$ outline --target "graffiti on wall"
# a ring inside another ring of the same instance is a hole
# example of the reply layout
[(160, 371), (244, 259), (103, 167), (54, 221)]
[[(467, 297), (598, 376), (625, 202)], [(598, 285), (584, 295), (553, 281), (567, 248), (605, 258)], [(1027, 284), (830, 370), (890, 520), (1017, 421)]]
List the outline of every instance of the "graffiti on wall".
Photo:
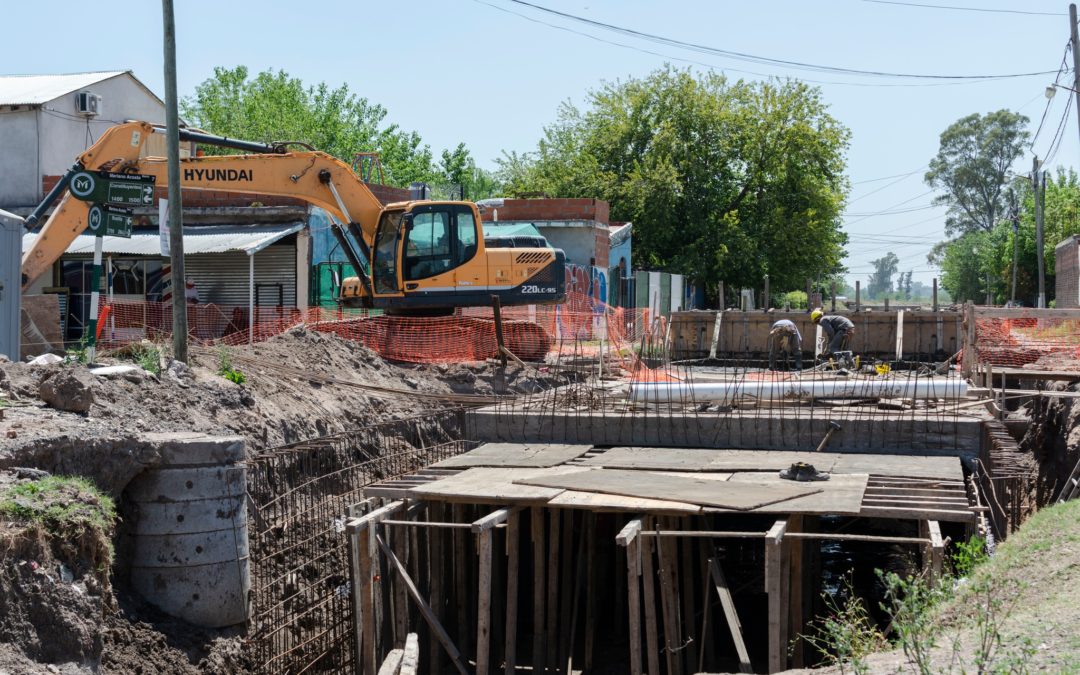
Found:
[(566, 291), (580, 293), (600, 302), (606, 302), (608, 283), (608, 271), (594, 266), (580, 266), (568, 262), (565, 269), (566, 279)]

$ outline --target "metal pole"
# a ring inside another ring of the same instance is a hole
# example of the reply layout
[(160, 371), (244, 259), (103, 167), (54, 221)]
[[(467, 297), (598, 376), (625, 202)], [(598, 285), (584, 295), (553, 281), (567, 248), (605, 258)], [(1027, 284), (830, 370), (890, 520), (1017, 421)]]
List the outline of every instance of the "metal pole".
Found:
[(1018, 236), (1019, 220), (1015, 215), (1013, 221), (1013, 229), (1014, 249), (1010, 303), (1011, 305), (1015, 305), (1016, 298), (1018, 259)]
[(861, 311), (861, 281), (856, 279), (855, 286), (855, 294), (856, 312)]
[[(1046, 308), (1045, 297), (1044, 241), (1044, 217), (1045, 173), (1039, 170), (1040, 164), (1037, 157), (1033, 159), (1033, 169), (1032, 178), (1033, 182), (1036, 224), (1036, 247), (1038, 278), (1038, 292), (1036, 304), (1038, 308)], [(1074, 11), (1076, 5), (1071, 5)]]
[[(93, 268), (91, 285), (92, 291), (91, 295), (90, 318), (88, 334), (84, 335), (87, 348), (87, 363), (94, 364), (96, 355), (96, 342), (100, 289), (102, 274), (103, 237), (99, 235), (94, 237), (95, 243), (93, 262)], [(104, 223), (101, 228), (104, 229)]]
[(938, 286), (938, 279), (934, 277), (933, 281), (932, 292), (933, 311), (938, 313), (939, 309)]
[(19, 361), (21, 354), (21, 331), (20, 327), (21, 315), (21, 277), (20, 273), (21, 243), (24, 227), (24, 221), (16, 215), (0, 210), (0, 354), (6, 355), (13, 361)]
[(762, 300), (762, 310), (767, 312), (771, 304), (770, 288), (770, 284), (769, 275), (765, 274), (764, 277), (764, 296)]
[(176, 70), (176, 44), (173, 0), (162, 0), (164, 43), (164, 63), (168, 189), (168, 213), (171, 267), (174, 291), (172, 298), (173, 318), (173, 358), (183, 363), (188, 363), (188, 327), (186, 305), (182, 210), (179, 161), (179, 127)]
[(255, 297), (254, 274), (254, 254), (250, 252), (249, 257), (249, 335), (249, 344), (253, 344), (254, 323), (255, 313)]
[(1073, 59), (1073, 69), (1074, 75), (1073, 88), (1078, 108), (1077, 112), (1078, 128), (1080, 128), (1080, 36), (1078, 36), (1077, 15), (1077, 7), (1075, 3), (1071, 3), (1069, 7), (1070, 35), (1070, 41), (1072, 49)]

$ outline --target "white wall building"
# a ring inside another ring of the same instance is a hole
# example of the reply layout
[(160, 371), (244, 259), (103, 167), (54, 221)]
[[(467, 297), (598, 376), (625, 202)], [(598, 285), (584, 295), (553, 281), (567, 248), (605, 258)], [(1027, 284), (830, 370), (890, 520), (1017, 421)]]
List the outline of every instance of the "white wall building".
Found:
[[(0, 75), (0, 208), (23, 215), (39, 203), (44, 193), (43, 182), (46, 178), (63, 175), (80, 155), (110, 126), (131, 119), (164, 124), (164, 103), (128, 70), (56, 75)], [(151, 146), (149, 154), (164, 154), (164, 145), (159, 151)]]

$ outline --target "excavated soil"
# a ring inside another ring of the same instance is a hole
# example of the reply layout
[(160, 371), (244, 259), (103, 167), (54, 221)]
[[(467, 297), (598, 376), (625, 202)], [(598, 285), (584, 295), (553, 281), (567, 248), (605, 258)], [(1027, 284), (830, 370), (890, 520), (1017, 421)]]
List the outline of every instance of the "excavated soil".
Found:
[[(156, 450), (142, 437), (149, 432), (192, 431), (245, 437), (252, 452), (383, 421), (408, 417), (463, 402), (459, 395), (486, 397), (534, 392), (555, 385), (556, 378), (542, 370), (512, 364), (504, 369), (486, 363), (422, 366), (391, 363), (354, 342), (332, 335), (297, 328), (254, 346), (232, 347), (227, 351), (193, 348), (190, 368), (163, 360), (159, 376), (140, 370), (107, 376), (89, 374), (87, 366), (71, 362), (37, 365), (0, 361), (0, 475), (10, 482), (12, 467), (32, 467), (58, 474), (88, 476), (106, 493), (118, 498), (131, 478), (159, 461)], [(242, 673), (250, 671), (242, 631), (205, 631), (168, 617), (123, 588), (111, 589), (109, 570), (81, 572), (86, 566), (74, 558), (59, 556), (47, 535), (26, 536), (22, 527), (0, 520), (0, 673)], [(218, 374), (224, 356), (246, 377), (240, 385)], [(105, 354), (100, 364), (133, 365), (132, 358)], [(77, 570), (72, 580), (61, 569)]]

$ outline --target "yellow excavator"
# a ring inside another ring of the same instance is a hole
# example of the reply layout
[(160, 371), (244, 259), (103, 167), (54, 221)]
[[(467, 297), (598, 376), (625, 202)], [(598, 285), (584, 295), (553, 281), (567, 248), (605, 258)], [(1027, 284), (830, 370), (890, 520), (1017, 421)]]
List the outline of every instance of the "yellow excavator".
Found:
[[(180, 140), (235, 149), (246, 154), (189, 157), (180, 161), (181, 184), (184, 188), (294, 197), (326, 210), (334, 223), (331, 231), (358, 275), (343, 280), (339, 299), (344, 305), (381, 309), (390, 314), (422, 315), (447, 314), (459, 307), (491, 306), (496, 295), (502, 305), (557, 304), (566, 300), (563, 252), (549, 247), (516, 248), (486, 247), (479, 212), (474, 203), (458, 201), (410, 201), (383, 205), (345, 162), (299, 143), (254, 143), (182, 128)], [(52, 266), (79, 234), (87, 229), (92, 203), (111, 179), (153, 175), (161, 186), (167, 182), (166, 158), (146, 156), (147, 139), (165, 129), (145, 122), (128, 122), (110, 128), (77, 161), (27, 219), (27, 227), (34, 227), (53, 204), (60, 200), (22, 260), (22, 288)], [(152, 203), (152, 189), (145, 200)]]

